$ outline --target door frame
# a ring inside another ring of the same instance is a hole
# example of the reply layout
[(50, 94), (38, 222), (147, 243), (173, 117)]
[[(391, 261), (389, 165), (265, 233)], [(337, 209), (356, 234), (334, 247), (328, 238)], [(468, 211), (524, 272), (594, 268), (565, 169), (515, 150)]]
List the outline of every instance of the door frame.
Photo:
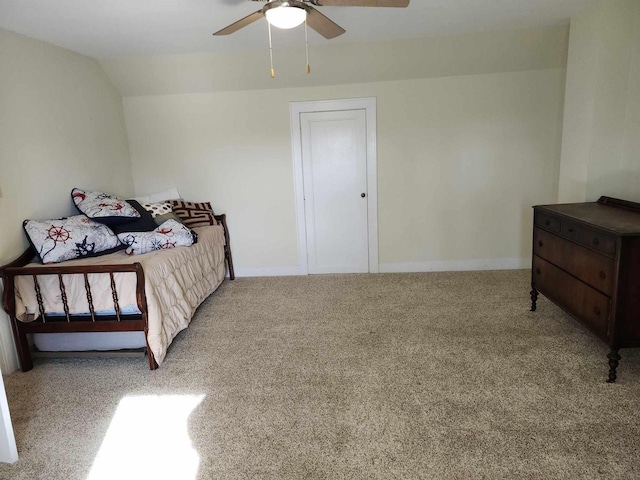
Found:
[(328, 100), (301, 102), (290, 102), (290, 116), (292, 147), (294, 170), (295, 203), (298, 239), (298, 247), (300, 271), (300, 275), (308, 275), (306, 220), (304, 200), (304, 189), (301, 128), (301, 113), (307, 113), (353, 110), (365, 110), (367, 142), (366, 150), (367, 154), (366, 166), (367, 170), (367, 204), (368, 246), (369, 273), (379, 273), (378, 246), (377, 174), (377, 136), (376, 97), (363, 98)]

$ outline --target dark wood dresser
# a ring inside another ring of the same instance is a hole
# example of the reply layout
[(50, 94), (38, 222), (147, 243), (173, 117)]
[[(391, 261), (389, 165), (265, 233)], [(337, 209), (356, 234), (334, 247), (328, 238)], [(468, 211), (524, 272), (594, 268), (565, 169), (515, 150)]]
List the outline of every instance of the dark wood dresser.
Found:
[(608, 383), (614, 382), (620, 358), (619, 348), (640, 346), (640, 204), (601, 196), (599, 202), (535, 206), (534, 213), (531, 310), (535, 312), (538, 291), (572, 316), (610, 346)]

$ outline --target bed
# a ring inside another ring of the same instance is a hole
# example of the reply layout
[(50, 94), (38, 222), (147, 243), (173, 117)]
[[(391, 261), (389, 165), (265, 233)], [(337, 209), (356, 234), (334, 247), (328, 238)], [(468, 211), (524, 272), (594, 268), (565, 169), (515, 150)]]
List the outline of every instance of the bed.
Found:
[(163, 362), (170, 344), (177, 334), (188, 326), (197, 308), (224, 280), (227, 267), (230, 279), (235, 279), (225, 215), (215, 215), (218, 225), (195, 228), (199, 241), (192, 246), (161, 250), (133, 257), (127, 255), (122, 251), (94, 258), (84, 258), (51, 265), (33, 264), (34, 252), (31, 248), (15, 261), (0, 268), (4, 285), (3, 306), (10, 317), (22, 371), (30, 370), (33, 365), (28, 335), (33, 334), (36, 345), (42, 349), (81, 350), (96, 350), (144, 347), (152, 370)]

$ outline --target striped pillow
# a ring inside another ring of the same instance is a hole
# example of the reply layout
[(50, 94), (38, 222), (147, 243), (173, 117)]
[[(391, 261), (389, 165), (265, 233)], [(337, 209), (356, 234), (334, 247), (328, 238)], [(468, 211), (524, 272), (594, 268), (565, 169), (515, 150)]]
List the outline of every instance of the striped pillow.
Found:
[(199, 203), (182, 201), (182, 200), (172, 200), (173, 213), (179, 217), (183, 224), (190, 228), (212, 225), (218, 225), (214, 217), (214, 212), (210, 203), (206, 202)]

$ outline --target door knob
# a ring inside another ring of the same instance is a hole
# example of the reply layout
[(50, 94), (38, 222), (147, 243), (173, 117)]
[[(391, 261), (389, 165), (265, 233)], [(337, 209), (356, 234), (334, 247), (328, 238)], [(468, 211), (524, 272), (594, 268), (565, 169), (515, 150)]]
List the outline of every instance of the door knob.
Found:
[(363, 191), (363, 193), (361, 193), (361, 197), (364, 198), (366, 197), (366, 195)]

